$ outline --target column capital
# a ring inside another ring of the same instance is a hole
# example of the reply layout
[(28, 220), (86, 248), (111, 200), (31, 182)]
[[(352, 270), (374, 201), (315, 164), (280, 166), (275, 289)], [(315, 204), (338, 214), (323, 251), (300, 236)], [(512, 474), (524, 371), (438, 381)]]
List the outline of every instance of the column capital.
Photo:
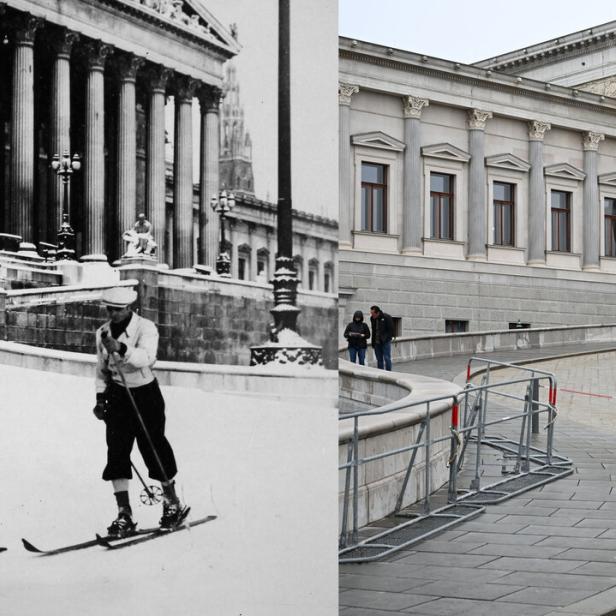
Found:
[(584, 151), (598, 151), (599, 147), (599, 142), (605, 140), (605, 135), (603, 134), (590, 131), (583, 133), (583, 147)]
[(125, 53), (118, 56), (117, 61), (118, 76), (122, 82), (133, 82), (136, 80), (137, 72), (141, 66), (145, 63), (144, 59), (131, 53)]
[(220, 88), (203, 84), (197, 91), (197, 95), (201, 108), (201, 113), (212, 112), (218, 113), (221, 101), (224, 98), (225, 92)]
[(12, 25), (15, 30), (14, 35), (16, 44), (20, 45), (33, 46), (36, 35), (36, 31), (43, 25), (43, 19), (27, 13), (14, 17)]
[(104, 44), (100, 41), (95, 41), (85, 45), (87, 65), (89, 70), (103, 70), (107, 59), (113, 52), (113, 47), (109, 45)]
[(403, 105), (403, 113), (405, 118), (420, 118), (423, 108), (429, 106), (429, 100), (409, 95), (402, 97)]
[(485, 130), (487, 120), (493, 118), (493, 114), (491, 111), (487, 111), (478, 109), (470, 109), (467, 113), (468, 128), (472, 130)]
[(529, 134), (529, 139), (532, 141), (543, 141), (546, 131), (551, 130), (551, 125), (550, 123), (538, 120), (532, 120), (528, 122)]
[(349, 106), (351, 102), (352, 95), (359, 92), (359, 86), (351, 84), (341, 82), (338, 87), (339, 101), (339, 105), (345, 105)]
[(185, 76), (178, 76), (175, 81), (175, 96), (180, 102), (191, 103), (193, 98), (200, 83), (200, 82), (193, 78)]
[(62, 28), (51, 35), (51, 45), (59, 58), (69, 59), (73, 45), (79, 40), (80, 36), (77, 32), (72, 31), (65, 28)]
[(174, 72), (172, 69), (167, 68), (162, 65), (156, 65), (147, 70), (147, 77), (149, 88), (152, 93), (156, 92), (165, 94), (167, 86), (173, 76)]

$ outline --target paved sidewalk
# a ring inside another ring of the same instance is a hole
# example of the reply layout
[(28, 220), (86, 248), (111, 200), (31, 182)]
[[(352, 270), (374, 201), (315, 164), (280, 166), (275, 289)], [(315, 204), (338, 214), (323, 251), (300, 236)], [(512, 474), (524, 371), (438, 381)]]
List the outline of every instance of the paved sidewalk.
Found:
[[(540, 368), (556, 372), (559, 386), (559, 413), (555, 441), (556, 451), (574, 460), (575, 474), (496, 505), (492, 505), (479, 517), (378, 563), (342, 565), (340, 569), (340, 616), (389, 616), (393, 614), (493, 616), (575, 616), (608, 615), (616, 606), (616, 352), (545, 361)], [(465, 370), (467, 357), (459, 356), (440, 360), (426, 360), (395, 366), (400, 370), (452, 379)], [(502, 361), (513, 361), (534, 357), (613, 348), (613, 344), (599, 343), (529, 351), (500, 352), (488, 355)]]

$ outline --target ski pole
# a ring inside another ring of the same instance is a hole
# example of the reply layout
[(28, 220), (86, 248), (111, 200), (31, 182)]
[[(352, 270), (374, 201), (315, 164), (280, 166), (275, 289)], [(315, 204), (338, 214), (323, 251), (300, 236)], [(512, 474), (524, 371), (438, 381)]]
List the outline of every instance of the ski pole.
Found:
[(139, 472), (137, 468), (131, 460), (131, 466), (134, 471), (142, 484), (144, 489), (141, 494), (141, 500), (143, 504), (152, 505), (161, 502), (162, 495), (161, 490), (157, 486), (147, 485)]
[[(168, 477), (165, 471), (160, 458), (145, 424), (145, 423), (129, 388), (124, 374), (115, 355), (115, 351), (108, 354), (112, 359), (128, 395), (129, 399), (141, 426), (161, 472), (161, 475), (165, 484), (169, 483)], [(100, 334), (102, 338), (107, 338), (108, 332), (104, 331)]]

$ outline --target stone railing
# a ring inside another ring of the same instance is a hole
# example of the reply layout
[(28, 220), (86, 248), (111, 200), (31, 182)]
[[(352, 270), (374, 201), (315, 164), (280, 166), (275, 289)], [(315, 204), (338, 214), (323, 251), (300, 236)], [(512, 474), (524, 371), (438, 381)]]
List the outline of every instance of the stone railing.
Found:
[[(396, 402), (406, 405), (401, 409), (378, 415), (373, 415), (360, 418), (358, 450), (361, 457), (397, 449), (414, 443), (422, 421), (426, 416), (427, 406), (421, 402), (436, 397), (454, 395), (460, 391), (460, 387), (442, 380), (411, 374), (394, 373), (357, 366), (343, 360), (339, 364), (340, 408), (347, 412), (385, 406), (389, 403)], [(358, 518), (360, 527), (393, 512), (410, 458), (410, 451), (361, 465), (359, 469)], [(430, 493), (447, 482), (448, 472), (446, 465), (450, 447), (447, 442), (435, 444), (432, 450), (430, 460), (432, 481), (429, 487)], [(430, 431), (432, 440), (449, 435), (451, 399), (430, 404)], [(425, 496), (425, 456), (421, 450), (418, 455), (403, 502), (404, 507)], [(349, 443), (353, 438), (353, 421), (345, 418), (344, 412), (340, 414), (339, 431), (339, 464), (346, 464)], [(339, 501), (341, 514), (344, 497), (345, 483), (345, 471), (340, 471), (339, 476)]]

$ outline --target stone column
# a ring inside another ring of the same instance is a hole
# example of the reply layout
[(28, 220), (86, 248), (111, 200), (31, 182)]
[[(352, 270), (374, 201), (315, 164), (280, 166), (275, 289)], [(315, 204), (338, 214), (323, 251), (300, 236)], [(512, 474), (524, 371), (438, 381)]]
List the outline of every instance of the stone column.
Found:
[(186, 77), (178, 78), (176, 86), (175, 105), (174, 179), (174, 249), (173, 268), (190, 268), (193, 264), (193, 208), (192, 204), (193, 190), (193, 175), (192, 171), (193, 157), (192, 130), (192, 102), (197, 84), (196, 80)]
[(219, 110), (222, 93), (220, 89), (212, 87), (203, 87), (198, 93), (201, 117), (200, 154), (200, 174), (199, 181), (200, 185), (199, 202), (199, 262), (215, 268), (219, 248), (220, 230), (219, 216), (211, 208), (210, 203), (211, 197), (219, 194)]
[(24, 14), (15, 20), (12, 91), (10, 138), (10, 171), (9, 232), (21, 236), (23, 241), (33, 241), (35, 167), (34, 142), (34, 43), (37, 29), (42, 25), (40, 19)]
[(257, 277), (257, 262), (258, 258), (257, 251), (257, 239), (256, 226), (252, 225), (249, 225), (249, 242), (251, 251), (250, 252), (250, 270), (248, 279), (252, 281), (256, 281)]
[(402, 251), (406, 253), (422, 252), (423, 218), (423, 212), (422, 169), (420, 144), (421, 114), (423, 107), (429, 106), (429, 100), (411, 96), (403, 96), (404, 134), (405, 149), (403, 167), (403, 181), (404, 191), (403, 195), (402, 228)]
[(149, 74), (150, 91), (147, 142), (146, 179), (146, 194), (147, 216), (152, 225), (152, 232), (158, 247), (157, 251), (159, 260), (165, 260), (166, 193), (165, 170), (165, 104), (166, 86), (172, 74), (171, 70), (159, 66), (152, 69)]
[(605, 139), (604, 133), (587, 132), (583, 134), (584, 165), (585, 177), (583, 185), (583, 270), (599, 270), (600, 264), (600, 243), (602, 220), (598, 186), (598, 154), (599, 142)]
[(112, 47), (98, 43), (91, 43), (87, 49), (88, 72), (86, 87), (86, 116), (84, 166), (84, 211), (85, 215), (84, 246), (83, 253), (103, 254), (106, 252), (104, 229), (105, 224), (104, 121), (104, 66), (107, 58), (112, 51)]
[(275, 253), (276, 251), (274, 243), (275, 237), (275, 230), (268, 228), (266, 232), (267, 234), (268, 263), (268, 283), (272, 280), (275, 270)]
[(545, 185), (543, 155), (543, 143), (545, 132), (551, 129), (551, 125), (546, 122), (534, 120), (529, 122), (529, 157), (531, 166), (529, 176), (528, 234), (528, 253), (527, 260), (529, 265), (545, 263), (546, 241), (546, 208)]
[(117, 66), (120, 83), (118, 103), (118, 132), (116, 201), (117, 205), (117, 227), (119, 232), (118, 245), (121, 255), (125, 250), (125, 244), (120, 235), (128, 229), (132, 229), (137, 217), (136, 205), (136, 78), (138, 69), (144, 63), (143, 59), (130, 54), (125, 54), (119, 60)]
[[(343, 248), (350, 248), (352, 244), (352, 227), (354, 203), (354, 189), (352, 177), (352, 155), (350, 135), (350, 107), (352, 95), (359, 91), (359, 86), (340, 82), (339, 87), (339, 246)], [(307, 288), (307, 282), (303, 285)]]
[(231, 277), (237, 280), (239, 271), (237, 243), (236, 232), (236, 223), (234, 219), (228, 219), (227, 217), (225, 225), (228, 230), (228, 239), (231, 249), (229, 252), (229, 256), (231, 260)]
[(486, 256), (487, 232), (486, 187), (485, 158), (485, 122), (492, 117), (492, 112), (475, 109), (468, 111), (469, 145), (469, 150), (471, 157), (469, 164), (468, 193), (468, 233), (467, 258), (472, 259), (485, 260)]
[[(51, 104), (50, 114), (49, 157), (57, 154), (61, 156), (66, 150), (71, 155), (70, 134), (71, 102), (70, 97), (70, 56), (72, 47), (79, 37), (77, 33), (69, 31), (63, 28), (51, 38), (55, 55), (52, 71)], [(63, 202), (63, 192), (62, 181), (50, 167), (48, 175), (47, 226), (47, 241), (55, 243), (57, 233), (60, 227)], [(69, 204), (70, 202), (70, 183), (69, 185)]]

